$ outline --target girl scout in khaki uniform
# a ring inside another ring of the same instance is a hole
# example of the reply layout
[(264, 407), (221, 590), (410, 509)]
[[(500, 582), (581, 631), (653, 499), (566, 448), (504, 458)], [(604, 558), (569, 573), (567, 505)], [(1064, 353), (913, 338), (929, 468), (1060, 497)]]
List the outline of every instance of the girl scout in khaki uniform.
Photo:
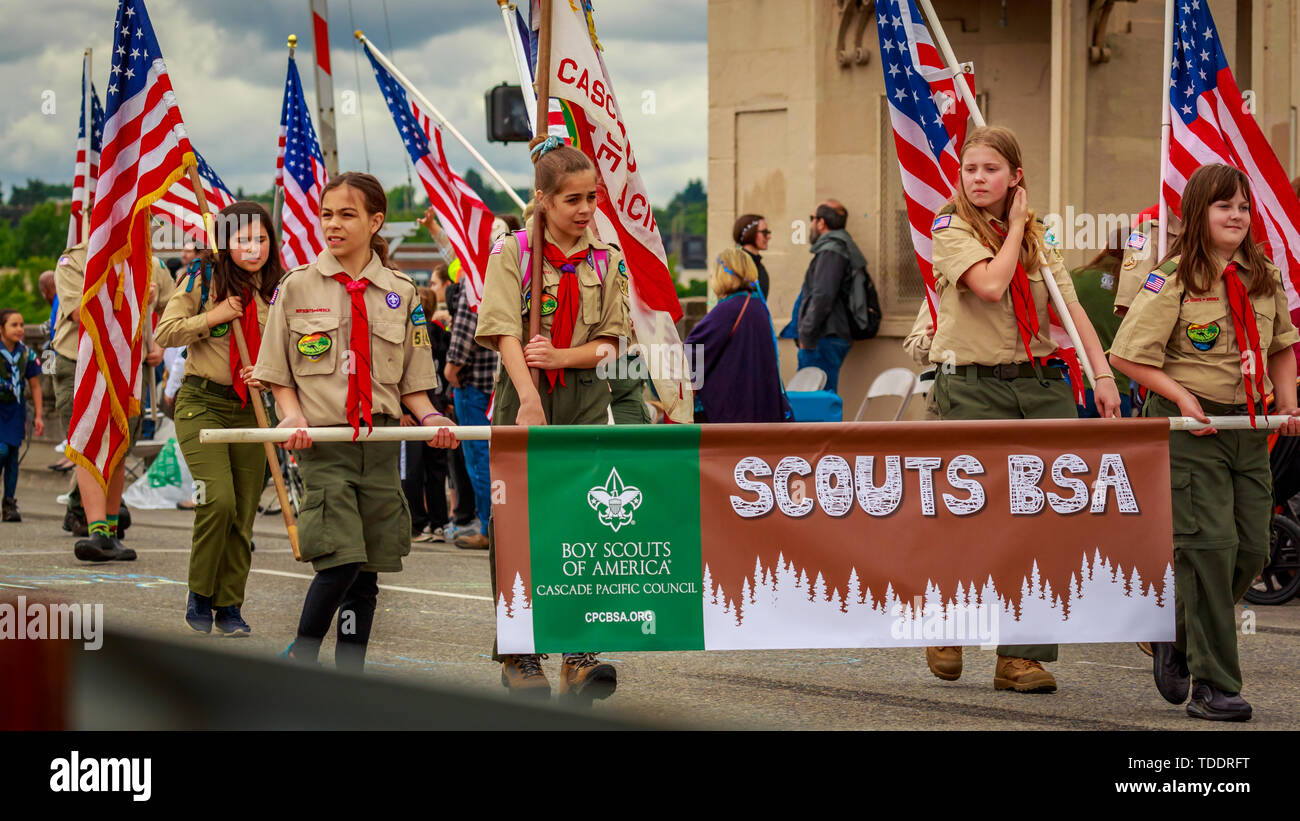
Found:
[[(939, 300), (938, 322), (930, 350), (930, 362), (940, 366), (932, 394), (942, 420), (1029, 418), (1076, 418), (1076, 404), (1049, 326), (1049, 293), (1043, 279), (1041, 259), (1047, 251), (1043, 227), (1029, 211), (1019, 145), (1011, 131), (998, 127), (975, 128), (962, 148), (962, 180), (953, 202), (940, 210), (933, 225), (933, 263)], [(1099, 366), (1095, 393), (1098, 409), (1104, 417), (1118, 414), (1119, 398), (1096, 333), (1075, 296), (1072, 281), (1055, 249), (1048, 256), (1050, 269), (1076, 325), (1089, 360)], [(1028, 692), (1053, 692), (1056, 688), (1055, 679), (1040, 663), (1057, 659), (1057, 645), (999, 646), (994, 688)], [(961, 647), (927, 647), (927, 662), (935, 676), (954, 681), (962, 672)]]
[[(354, 429), (399, 425), (403, 404), (424, 425), (449, 425), (450, 421), (434, 410), (425, 391), (438, 387), (424, 312), (411, 278), (387, 266), (387, 245), (378, 234), (386, 213), (387, 199), (377, 178), (351, 171), (332, 178), (323, 191), (321, 221), (328, 249), (313, 262), (287, 273), (272, 301), (254, 377), (271, 386), (281, 417), (280, 427), (349, 426)], [(313, 665), (335, 612), (339, 612), (336, 663), (340, 669), (362, 672), (377, 599), (377, 573), (400, 571), (411, 546), (410, 514), (398, 472), (399, 443), (332, 443), (313, 446), (305, 430), (296, 430), (284, 447), (301, 450), (299, 457), (306, 494), (299, 521), (302, 559), (313, 563), (316, 574), (305, 600), (296, 637), (285, 654), (293, 660)], [(439, 432), (429, 445), (446, 448), (457, 444), (450, 430)]]
[(253, 364), (240, 362), (233, 320), (240, 319), (249, 356), (256, 360), (269, 301), (283, 273), (270, 214), (259, 204), (242, 200), (222, 209), (219, 216), (241, 221), (226, 249), (213, 256), (209, 251), (193, 264), (183, 287), (170, 301), (155, 332), (159, 345), (186, 348), (185, 377), (176, 399), (175, 418), (179, 445), (200, 491), (194, 522), (188, 582), (187, 623), (197, 632), (210, 633), (214, 623), (219, 633), (229, 636), (249, 635), (250, 629), (240, 612), (251, 562), (251, 533), (264, 481), (266, 462), (264, 448), (257, 444), (199, 445), (199, 432), (206, 428), (246, 428), (258, 426), (251, 401), (259, 401), (246, 384)]
[[(1251, 193), (1246, 175), (1227, 165), (1206, 165), (1190, 176), (1183, 195), (1184, 232), (1176, 239), (1166, 260), (1147, 276), (1112, 345), (1112, 364), (1152, 390), (1143, 409), (1145, 416), (1190, 416), (1206, 422), (1206, 415), (1264, 414), (1267, 393), (1275, 388), (1276, 414), (1293, 417), (1297, 415), (1296, 364), (1291, 348), (1300, 338), (1291, 321), (1279, 270), (1269, 263), (1250, 235)], [(1234, 607), (1267, 562), (1273, 500), (1266, 430), (1207, 430), (1170, 432), (1177, 633), (1173, 643), (1153, 643), (1153, 670), (1158, 690), (1170, 703), (1181, 704), (1188, 698), (1190, 678), (1195, 679), (1188, 715), (1209, 720), (1249, 720), (1252, 708), (1240, 695), (1242, 676), (1238, 658)], [(1280, 431), (1288, 435), (1300, 434), (1300, 420), (1290, 418)]]
[[(617, 351), (618, 339), (630, 334), (624, 295), (619, 284), (627, 270), (620, 251), (596, 238), (589, 226), (596, 209), (597, 183), (594, 167), (583, 153), (552, 138), (535, 138), (532, 145), (538, 185), (536, 199), (546, 214), (546, 237), (542, 243), (522, 232), (504, 237), (494, 246), (486, 276), (476, 335), (478, 344), (501, 353), (502, 368), (495, 384), (493, 425), (606, 424), (611, 397), (609, 386), (594, 371), (606, 345)], [(617, 686), (614, 667), (596, 660), (596, 653), (564, 653), (559, 693), (588, 701), (609, 696)], [(493, 655), (502, 665), (502, 684), (515, 692), (546, 697), (551, 691), (537, 655)], [(542, 334), (526, 340), (531, 295), (520, 242), (528, 243), (528, 256), (543, 252)], [(541, 369), (540, 389), (533, 387), (529, 368)], [(494, 542), (489, 551), (495, 599)]]

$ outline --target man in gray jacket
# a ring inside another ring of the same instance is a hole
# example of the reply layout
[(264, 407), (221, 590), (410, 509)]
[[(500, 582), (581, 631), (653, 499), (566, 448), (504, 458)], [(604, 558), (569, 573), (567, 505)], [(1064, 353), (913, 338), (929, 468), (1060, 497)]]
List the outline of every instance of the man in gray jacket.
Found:
[(807, 270), (799, 299), (797, 322), (798, 346), (798, 367), (819, 367), (828, 374), (825, 389), (833, 392), (837, 390), (840, 367), (852, 343), (849, 309), (844, 297), (844, 285), (851, 271), (867, 264), (864, 257), (849, 234), (844, 229), (848, 213), (839, 201), (827, 200), (819, 205), (811, 220), (810, 230), (812, 261)]

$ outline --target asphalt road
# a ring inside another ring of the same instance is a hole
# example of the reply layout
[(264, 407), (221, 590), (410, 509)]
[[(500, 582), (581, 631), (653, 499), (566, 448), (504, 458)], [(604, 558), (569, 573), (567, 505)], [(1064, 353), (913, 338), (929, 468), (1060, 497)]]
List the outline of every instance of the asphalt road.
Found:
[[(1152, 684), (1149, 660), (1131, 644), (1065, 645), (1052, 669), (1061, 687), (1055, 695), (1029, 695), (993, 691), (994, 652), (968, 648), (965, 673), (958, 682), (942, 682), (930, 674), (918, 650), (843, 650), (738, 652), (618, 653), (606, 656), (619, 670), (619, 692), (592, 709), (681, 726), (728, 728), (839, 729), (1161, 729), (1245, 731), (1300, 728), (1300, 601), (1285, 606), (1254, 608), (1256, 631), (1239, 638), (1248, 698), (1255, 708), (1255, 720), (1243, 725), (1212, 724), (1187, 718), (1183, 709), (1163, 702)], [(183, 622), (192, 514), (179, 511), (137, 511), (127, 542), (140, 553), (137, 562), (94, 565), (78, 561), (72, 554), (73, 539), (61, 530), (62, 510), (54, 498), (66, 485), (43, 466), (53, 458), (39, 443), (28, 456), (18, 494), (24, 522), (0, 525), (0, 590), (8, 594), (38, 592), (78, 602), (102, 602), (108, 627), (128, 627), (192, 642), (218, 642), (239, 652), (273, 657), (291, 642), (312, 569), (293, 561), (279, 516), (259, 516), (255, 531), (256, 548), (243, 613), (254, 632), (246, 639), (194, 635)], [(494, 629), (485, 553), (442, 544), (416, 544), (402, 573), (381, 575), (380, 600), (368, 656), (368, 673), (497, 692), (500, 670), (489, 658)], [(557, 682), (558, 657), (545, 662), (553, 684)], [(321, 653), (324, 660), (332, 659), (332, 638)]]

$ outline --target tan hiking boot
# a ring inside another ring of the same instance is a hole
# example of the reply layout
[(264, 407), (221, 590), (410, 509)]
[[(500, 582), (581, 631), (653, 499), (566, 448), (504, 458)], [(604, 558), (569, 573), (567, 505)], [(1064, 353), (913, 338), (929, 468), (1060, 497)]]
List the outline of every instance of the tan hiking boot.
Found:
[(1017, 692), (1036, 693), (1049, 693), (1057, 691), (1057, 684), (1052, 674), (1044, 669), (1040, 662), (1035, 660), (998, 655), (994, 683), (996, 690), (1012, 689)]
[(487, 550), (489, 546), (489, 541), (486, 535), (479, 533), (475, 533), (467, 536), (459, 536), (454, 539), (454, 543), (457, 548), (464, 549)]
[(1142, 653), (1148, 657), (1153, 657), (1153, 650), (1151, 642), (1137, 642), (1137, 647)]
[(599, 661), (594, 653), (582, 653), (580, 654), (565, 654), (561, 670), (561, 678), (558, 692), (560, 696), (567, 696), (589, 703), (594, 700), (606, 698), (614, 693), (617, 683), (616, 669), (609, 663)]
[(930, 670), (936, 677), (946, 681), (953, 681), (959, 679), (962, 671), (963, 663), (963, 648), (959, 646), (951, 646), (947, 647), (926, 647), (926, 660)]
[(549, 681), (540, 665), (540, 660), (547, 657), (544, 655), (529, 654), (503, 656), (501, 678), (502, 685), (513, 694), (532, 697), (549, 698), (551, 691)]

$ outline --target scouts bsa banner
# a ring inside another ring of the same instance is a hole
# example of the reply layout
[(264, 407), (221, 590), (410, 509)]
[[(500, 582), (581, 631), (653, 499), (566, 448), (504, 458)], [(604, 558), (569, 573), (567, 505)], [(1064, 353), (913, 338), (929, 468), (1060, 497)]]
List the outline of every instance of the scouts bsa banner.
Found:
[(940, 645), (1171, 641), (1174, 636), (1173, 559), (1167, 422), (1155, 419), (802, 425), (641, 426), (497, 428), (492, 441), (497, 631), (502, 653), (662, 650), (893, 647)]

